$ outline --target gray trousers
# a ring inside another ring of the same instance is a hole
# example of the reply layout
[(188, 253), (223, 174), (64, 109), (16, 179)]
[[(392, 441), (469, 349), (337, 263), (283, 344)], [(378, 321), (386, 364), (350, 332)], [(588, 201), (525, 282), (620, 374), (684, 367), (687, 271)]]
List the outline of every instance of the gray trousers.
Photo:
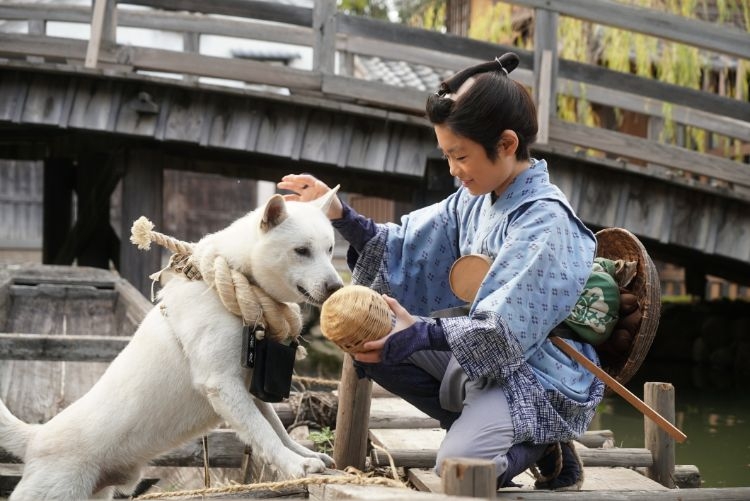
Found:
[[(450, 351), (432, 351), (426, 350), (413, 353), (407, 361), (427, 372), (440, 382), (439, 393), (440, 406), (445, 410), (460, 413), (459, 417), (451, 425), (438, 451), (435, 471), (439, 476), (444, 458), (451, 457), (466, 457), (488, 459), (495, 463), (497, 476), (502, 475), (508, 467), (507, 453), (512, 444), (514, 432), (507, 400), (504, 392), (496, 383), (484, 380), (470, 381)], [(408, 381), (406, 381), (404, 390), (408, 392)]]

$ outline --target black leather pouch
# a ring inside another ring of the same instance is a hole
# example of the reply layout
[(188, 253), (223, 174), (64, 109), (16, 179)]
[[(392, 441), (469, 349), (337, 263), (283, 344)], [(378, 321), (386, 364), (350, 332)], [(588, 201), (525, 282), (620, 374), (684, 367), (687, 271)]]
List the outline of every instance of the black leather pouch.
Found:
[(255, 396), (266, 402), (279, 402), (289, 396), (297, 346), (297, 342), (286, 345), (265, 338), (255, 341), (254, 367), (249, 392)]

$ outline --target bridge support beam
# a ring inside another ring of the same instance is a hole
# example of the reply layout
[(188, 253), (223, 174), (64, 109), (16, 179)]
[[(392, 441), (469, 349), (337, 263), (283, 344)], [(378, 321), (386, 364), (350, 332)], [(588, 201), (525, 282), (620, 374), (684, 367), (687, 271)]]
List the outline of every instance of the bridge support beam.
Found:
[(151, 281), (148, 276), (162, 268), (162, 248), (155, 245), (147, 252), (140, 250), (129, 241), (132, 223), (142, 215), (154, 223), (157, 231), (163, 228), (163, 171), (164, 159), (162, 154), (147, 150), (132, 150), (127, 153), (125, 171), (122, 184), (122, 209), (120, 249), (120, 274), (145, 296), (150, 298)]
[(47, 264), (70, 264), (68, 263), (58, 263), (57, 258), (70, 231), (73, 220), (72, 202), (75, 174), (72, 160), (68, 158), (48, 158), (44, 160), (43, 203), (42, 242), (42, 263)]
[[(107, 154), (90, 154), (79, 158), (76, 162), (71, 158), (52, 158), (45, 161), (43, 225), (43, 262), (47, 264), (71, 265), (75, 262), (80, 265), (108, 269), (112, 260), (117, 267), (119, 254), (113, 251), (117, 248), (117, 237), (109, 223), (109, 206), (110, 196), (120, 178), (120, 171)], [(73, 195), (74, 191), (76, 195), (75, 221), (73, 211)]]

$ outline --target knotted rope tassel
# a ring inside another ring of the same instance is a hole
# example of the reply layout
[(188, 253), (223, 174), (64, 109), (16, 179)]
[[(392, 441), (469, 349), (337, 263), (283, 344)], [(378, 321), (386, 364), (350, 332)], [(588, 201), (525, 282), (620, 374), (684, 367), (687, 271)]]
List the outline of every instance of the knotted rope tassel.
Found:
[[(211, 247), (197, 259), (194, 253), (196, 246), (191, 243), (181, 241), (153, 230), (154, 224), (142, 215), (132, 224), (130, 241), (142, 250), (149, 250), (153, 242), (174, 252), (167, 267), (186, 274), (190, 279), (202, 279), (212, 288), (216, 290), (222, 303), (227, 310), (241, 318), (246, 325), (263, 325), (274, 340), (296, 339), (301, 329), (302, 324), (299, 306), (293, 303), (283, 303), (275, 300), (256, 285), (251, 283), (245, 275), (231, 268), (225, 258)], [(306, 350), (300, 345), (297, 350), (296, 359), (304, 358)], [(150, 276), (156, 282), (164, 270)]]

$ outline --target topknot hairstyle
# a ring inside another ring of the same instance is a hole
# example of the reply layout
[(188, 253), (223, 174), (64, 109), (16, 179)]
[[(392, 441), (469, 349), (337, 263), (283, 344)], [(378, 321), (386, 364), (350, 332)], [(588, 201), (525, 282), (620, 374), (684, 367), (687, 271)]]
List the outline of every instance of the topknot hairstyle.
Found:
[[(458, 135), (463, 136), (482, 145), (489, 159), (493, 161), (497, 158), (497, 149), (502, 132), (509, 129), (515, 132), (519, 140), (516, 156), (517, 160), (526, 160), (530, 158), (530, 145), (534, 143), (538, 129), (536, 108), (527, 90), (519, 83), (507, 76), (519, 65), (519, 57), (514, 53), (508, 52), (490, 61), (464, 69), (441, 83), (437, 91), (428, 97), (426, 105), (427, 116), (433, 125), (445, 125)], [(460, 95), (454, 96), (470, 77), (476, 77), (473, 85)]]

